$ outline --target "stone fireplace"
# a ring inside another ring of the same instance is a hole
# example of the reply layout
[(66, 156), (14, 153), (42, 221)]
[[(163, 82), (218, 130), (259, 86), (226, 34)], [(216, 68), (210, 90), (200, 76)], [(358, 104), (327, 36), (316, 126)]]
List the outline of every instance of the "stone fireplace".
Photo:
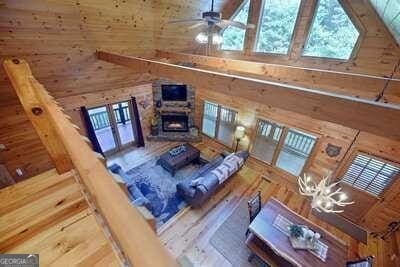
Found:
[(154, 111), (157, 122), (156, 131), (146, 137), (148, 140), (163, 141), (197, 142), (202, 140), (194, 124), (195, 106), (195, 94), (194, 89), (192, 86), (169, 80), (161, 79), (153, 83), (153, 91)]

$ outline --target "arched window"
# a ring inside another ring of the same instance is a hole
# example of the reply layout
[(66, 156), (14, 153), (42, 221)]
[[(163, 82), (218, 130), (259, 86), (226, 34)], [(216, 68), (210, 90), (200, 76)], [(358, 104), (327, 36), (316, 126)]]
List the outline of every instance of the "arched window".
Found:
[(319, 0), (314, 17), (304, 49), (303, 56), (307, 56), (329, 58), (347, 60), (351, 57), (354, 48), (360, 35), (359, 32), (338, 0)]
[[(224, 30), (222, 35), (223, 37), (223, 42), (221, 45), (221, 50), (233, 50), (240, 51), (244, 49), (244, 44), (245, 34), (246, 30), (235, 27), (229, 26)], [(247, 24), (249, 10), (250, 0), (245, 0), (239, 8), (232, 17), (231, 20), (243, 23), (243, 24)]]

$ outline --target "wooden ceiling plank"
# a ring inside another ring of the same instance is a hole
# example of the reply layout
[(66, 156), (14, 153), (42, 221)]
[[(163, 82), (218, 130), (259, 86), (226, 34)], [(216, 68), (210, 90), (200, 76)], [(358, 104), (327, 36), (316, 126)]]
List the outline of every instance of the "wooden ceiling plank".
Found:
[[(225, 58), (173, 52), (169, 52), (156, 50), (156, 58), (166, 58), (170, 63), (187, 62), (193, 63), (200, 68), (211, 68), (228, 72), (247, 73), (256, 78), (266, 79), (278, 82), (291, 84), (304, 87), (347, 95), (371, 100), (375, 100), (389, 79), (385, 77), (367, 75), (323, 70), (264, 63), (251, 61), (229, 59)], [(393, 87), (400, 87), (400, 79), (392, 79), (391, 83)], [(389, 103), (400, 103), (394, 98), (388, 95)]]
[(343, 125), (351, 128), (357, 129), (400, 141), (400, 123), (394, 123), (400, 119), (400, 106), (360, 99), (328, 92), (323, 92), (306, 88), (229, 74), (206, 70), (180, 66), (162, 62), (98, 51), (97, 55), (98, 59), (128, 67), (138, 73), (149, 73), (156, 76), (179, 81), (194, 85), (199, 90), (203, 89), (214, 90), (230, 95), (234, 95), (275, 107), (309, 116), (313, 118)]

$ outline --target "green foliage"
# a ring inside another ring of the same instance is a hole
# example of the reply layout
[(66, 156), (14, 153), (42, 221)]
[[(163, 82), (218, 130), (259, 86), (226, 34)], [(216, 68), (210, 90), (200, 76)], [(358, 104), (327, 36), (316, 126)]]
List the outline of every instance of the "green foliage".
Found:
[[(223, 42), (221, 46), (221, 49), (226, 50), (243, 50), (245, 34), (245, 30), (234, 27), (229, 26), (224, 30), (223, 35)], [(250, 1), (246, 0), (246, 1), (232, 18), (235, 21), (247, 24), (249, 8)]]
[(289, 49), (297, 17), (301, 2), (301, 0), (265, 0), (261, 21), (259, 28), (258, 36), (255, 51), (258, 52), (265, 52), (270, 53), (287, 54)]
[(343, 8), (337, 0), (320, 0), (308, 38), (303, 55), (309, 56), (333, 58), (338, 59), (349, 59), (359, 36), (359, 33), (346, 13)]
[(304, 233), (303, 228), (299, 225), (293, 224), (289, 226), (289, 231), (291, 236), (295, 238), (298, 238), (303, 237)]

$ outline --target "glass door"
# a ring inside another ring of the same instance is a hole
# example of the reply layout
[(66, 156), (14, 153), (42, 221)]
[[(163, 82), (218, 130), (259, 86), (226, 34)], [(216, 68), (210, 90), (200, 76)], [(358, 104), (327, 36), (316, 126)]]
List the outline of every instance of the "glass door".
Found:
[(118, 145), (115, 136), (114, 132), (114, 128), (110, 119), (109, 112), (109, 107), (107, 105), (89, 109), (88, 110), (90, 120), (96, 135), (96, 137), (104, 154), (110, 154), (118, 150)]
[(112, 105), (113, 115), (113, 121), (115, 124), (116, 133), (116, 137), (118, 141), (120, 149), (135, 144), (135, 134), (134, 123), (132, 123), (132, 110), (131, 106), (130, 101), (125, 101), (123, 102), (116, 103)]

